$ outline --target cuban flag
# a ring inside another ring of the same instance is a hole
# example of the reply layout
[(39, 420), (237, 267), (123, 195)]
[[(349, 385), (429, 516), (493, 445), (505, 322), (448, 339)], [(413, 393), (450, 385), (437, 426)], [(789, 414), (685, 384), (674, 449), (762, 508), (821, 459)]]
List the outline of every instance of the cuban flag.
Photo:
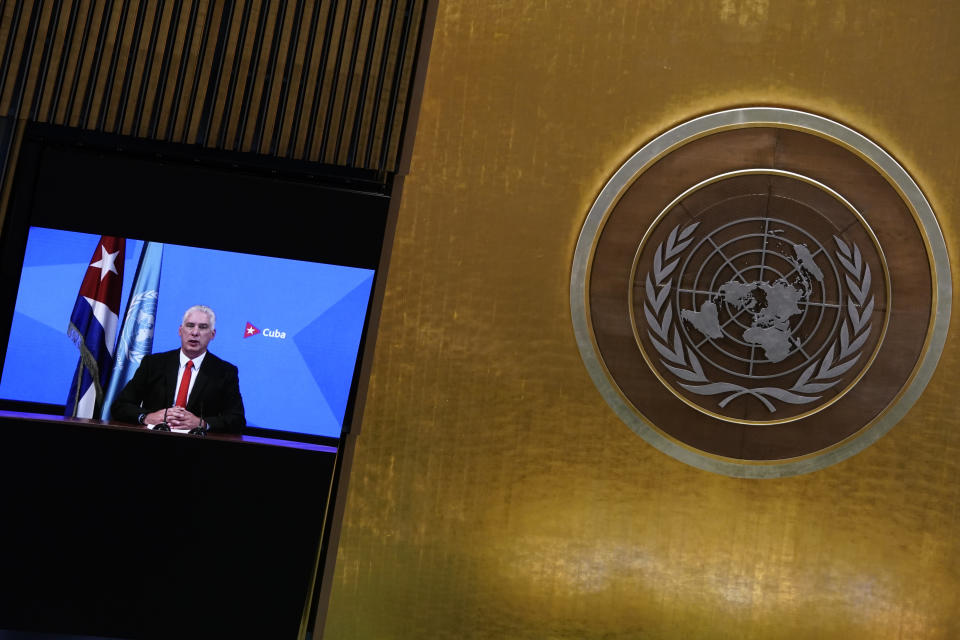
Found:
[(146, 242), (142, 251), (122, 326), (113, 366), (113, 371), (103, 404), (102, 420), (110, 420), (110, 408), (115, 398), (130, 380), (138, 368), (144, 355), (151, 354), (156, 320), (163, 251), (163, 243)]
[(121, 238), (102, 236), (84, 276), (71, 317), (67, 333), (80, 349), (80, 357), (65, 408), (65, 415), (69, 417), (91, 418), (98, 417), (103, 403), (104, 388), (111, 371), (119, 321), (119, 312), (123, 275), (125, 240)]

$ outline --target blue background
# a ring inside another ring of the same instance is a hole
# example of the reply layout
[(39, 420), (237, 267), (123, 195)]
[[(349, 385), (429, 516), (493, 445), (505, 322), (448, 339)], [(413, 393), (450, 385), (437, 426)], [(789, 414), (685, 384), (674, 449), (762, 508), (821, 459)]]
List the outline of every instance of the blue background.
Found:
[[(341, 432), (373, 281), (373, 270), (165, 244), (153, 352), (179, 348), (178, 329), (185, 309), (194, 304), (207, 304), (217, 313), (216, 334), (208, 350), (238, 367), (248, 426), (334, 437)], [(0, 398), (50, 404), (64, 404), (80, 352), (65, 333), (80, 284), (100, 236), (33, 227), (29, 236), (0, 385)], [(123, 317), (143, 241), (127, 240), (121, 313)], [(262, 331), (258, 336), (243, 338), (247, 321)], [(268, 329), (284, 332), (286, 339), (265, 337), (262, 332)]]

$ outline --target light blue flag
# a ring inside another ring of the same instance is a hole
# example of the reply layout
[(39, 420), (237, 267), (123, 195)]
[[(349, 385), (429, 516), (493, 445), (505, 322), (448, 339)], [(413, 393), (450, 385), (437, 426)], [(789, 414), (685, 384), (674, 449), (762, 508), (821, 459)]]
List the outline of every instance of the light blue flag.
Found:
[(157, 311), (163, 247), (162, 243), (146, 242), (143, 248), (123, 322), (115, 356), (114, 369), (105, 396), (102, 416), (102, 420), (109, 420), (111, 405), (116, 397), (134, 375), (143, 357), (152, 352), (152, 348)]

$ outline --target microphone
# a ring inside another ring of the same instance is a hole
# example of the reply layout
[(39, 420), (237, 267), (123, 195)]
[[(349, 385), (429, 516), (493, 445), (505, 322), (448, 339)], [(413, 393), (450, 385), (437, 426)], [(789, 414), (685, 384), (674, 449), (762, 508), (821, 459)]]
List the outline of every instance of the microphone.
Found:
[(167, 423), (167, 408), (164, 408), (164, 414), (163, 421), (157, 425), (154, 426), (153, 430), (158, 431), (170, 431), (170, 427)]
[(204, 427), (205, 423), (203, 416), (203, 404), (201, 401), (200, 412), (200, 424), (196, 427), (188, 431), (188, 434), (203, 437), (205, 437), (208, 429)]

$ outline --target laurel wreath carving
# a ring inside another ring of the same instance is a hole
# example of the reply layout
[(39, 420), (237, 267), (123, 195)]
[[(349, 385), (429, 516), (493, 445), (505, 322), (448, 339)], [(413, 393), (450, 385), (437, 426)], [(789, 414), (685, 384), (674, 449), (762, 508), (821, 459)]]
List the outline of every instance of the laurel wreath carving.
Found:
[(700, 225), (698, 221), (683, 228), (679, 224), (655, 250), (652, 275), (646, 275), (644, 312), (649, 328), (648, 335), (654, 347), (662, 357), (661, 363), (682, 381), (679, 386), (698, 395), (728, 394), (718, 404), (722, 408), (738, 397), (746, 395), (756, 398), (772, 413), (776, 411), (773, 399), (796, 405), (809, 403), (822, 398), (818, 394), (837, 384), (840, 377), (855, 365), (872, 330), (871, 319), (874, 307), (874, 297), (870, 294), (872, 278), (869, 265), (865, 263), (858, 247), (853, 243), (848, 245), (834, 235), (834, 240), (838, 248), (835, 255), (845, 271), (845, 280), (849, 293), (846, 308), (846, 318), (841, 327), (839, 338), (828, 349), (825, 355), (808, 366), (789, 389), (774, 387), (748, 388), (731, 382), (712, 382), (707, 376), (693, 349), (681, 341), (679, 329), (673, 325), (673, 309), (667, 302), (672, 286), (671, 276), (680, 260), (679, 255), (691, 244), (693, 231)]

